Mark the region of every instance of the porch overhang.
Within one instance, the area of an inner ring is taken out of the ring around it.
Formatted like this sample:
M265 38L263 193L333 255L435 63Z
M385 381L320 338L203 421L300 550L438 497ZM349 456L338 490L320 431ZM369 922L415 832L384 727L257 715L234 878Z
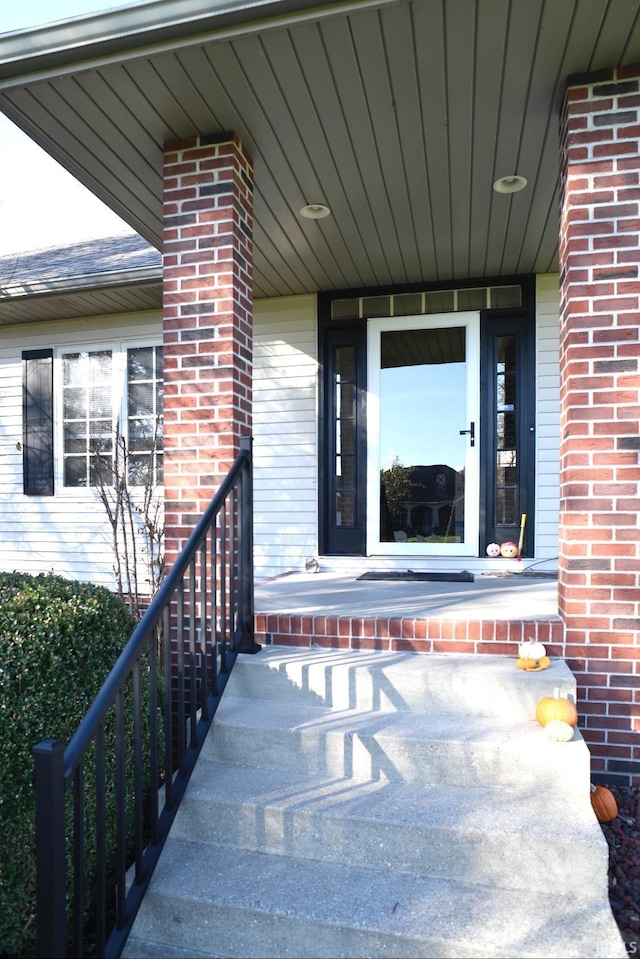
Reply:
M0 37L0 109L158 250L162 248L162 155L165 142L233 130L253 158L255 173L254 234L254 295L261 297L558 271L559 112L567 76L597 71L612 77L617 69L640 61L640 2L525 0L365 0L315 5L306 0L247 3L236 0L155 0L102 14ZM520 193L498 193L491 187L499 177L517 175L528 181ZM331 215L319 220L303 219L299 211L308 203L328 205Z

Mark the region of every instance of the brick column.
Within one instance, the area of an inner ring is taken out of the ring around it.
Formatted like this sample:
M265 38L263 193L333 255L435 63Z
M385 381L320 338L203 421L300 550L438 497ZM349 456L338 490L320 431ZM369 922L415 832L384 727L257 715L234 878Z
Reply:
M224 134L165 144L164 162L164 295L163 318L164 337L165 547L167 563L171 565L237 455L241 436L250 434L252 423L252 223L253 165L236 136Z
M562 175L560 252L561 316L561 429L559 609L565 623L566 657L578 680L580 692L578 706L584 736L591 750L593 777L623 784L640 779L640 665L639 661L640 539L640 172L640 70L639 66L569 81L562 121Z

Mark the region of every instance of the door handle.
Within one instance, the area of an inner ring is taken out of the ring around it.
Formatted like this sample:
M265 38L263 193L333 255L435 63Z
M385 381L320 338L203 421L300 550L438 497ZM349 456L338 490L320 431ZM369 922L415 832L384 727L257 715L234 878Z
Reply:
M470 446L474 448L475 442L475 422L470 422L470 428L466 430L459 430L460 435L466 435L466 434L470 435Z

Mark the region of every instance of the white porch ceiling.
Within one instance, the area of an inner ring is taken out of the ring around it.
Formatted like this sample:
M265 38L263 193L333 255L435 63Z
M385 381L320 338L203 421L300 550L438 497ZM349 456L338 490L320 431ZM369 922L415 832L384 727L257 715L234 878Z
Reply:
M254 248L256 297L557 271L559 113L566 76L605 70L640 62L640 0L387 0L321 4L290 0L249 4L234 0L157 0L55 27L0 36L0 109L155 247L162 247L162 151L165 141L235 130L255 164ZM500 176L517 173L527 178L529 187L513 196L494 193L492 183ZM317 201L329 205L333 215L317 221L300 219L300 207Z

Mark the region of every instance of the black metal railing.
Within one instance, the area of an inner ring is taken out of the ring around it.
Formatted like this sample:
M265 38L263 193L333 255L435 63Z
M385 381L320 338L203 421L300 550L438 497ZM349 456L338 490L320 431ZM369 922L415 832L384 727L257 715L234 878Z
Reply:
M253 519L250 439L246 439L234 464L130 638L97 697L68 744L51 739L34 746L34 782L36 798L37 950L39 957L120 957L192 772L237 653L258 651L253 639Z

